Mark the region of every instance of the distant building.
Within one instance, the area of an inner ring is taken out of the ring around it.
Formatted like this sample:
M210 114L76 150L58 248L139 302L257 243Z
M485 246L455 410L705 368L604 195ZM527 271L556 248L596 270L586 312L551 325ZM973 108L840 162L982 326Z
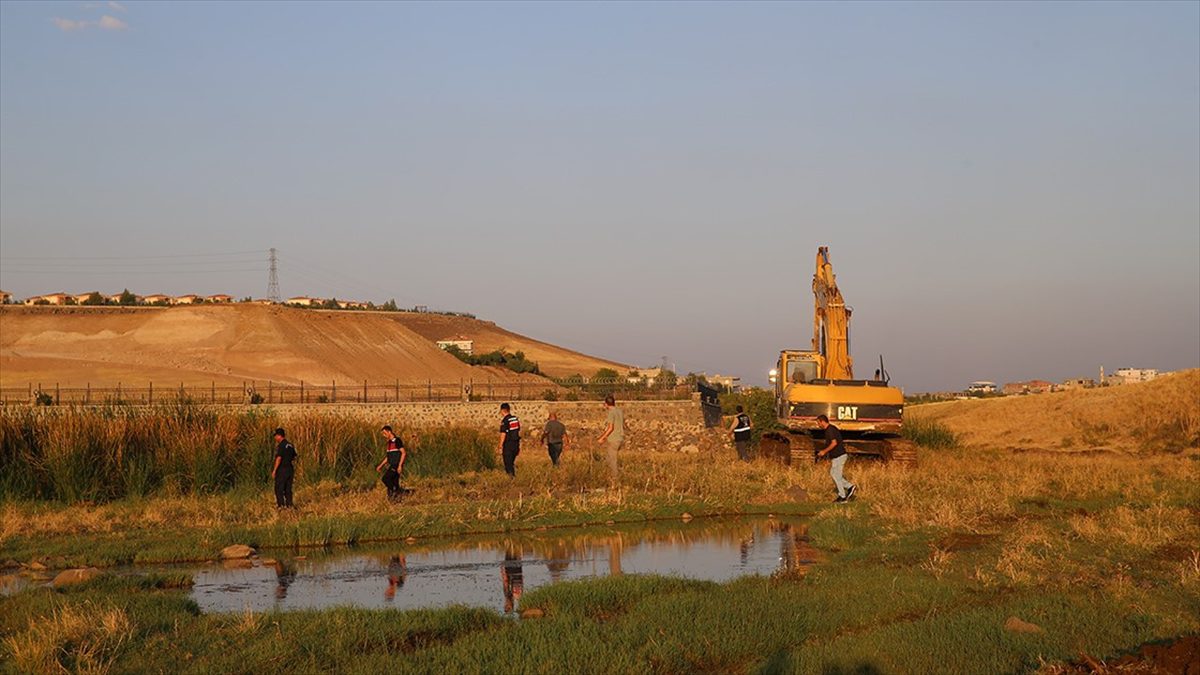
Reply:
M437 346L444 350L454 347L465 354L469 355L473 354L473 340L461 335L457 335L452 337L437 341Z
M1092 388L1096 386L1096 381L1090 378L1072 378L1065 381L1060 385L1062 389L1068 390L1086 388Z
M966 390L970 394L978 394L997 393L999 389L996 383L989 381L977 381L970 384Z
M303 296L296 296L298 297L289 298L285 304L290 305L306 307L319 306L325 301L318 298Z
M70 302L74 302L74 296L63 292L43 295L33 296L24 301L24 305L66 305Z
M80 294L73 296L75 303L81 305L90 298L94 295L99 295L103 300L104 296L97 291Z
M144 304L152 305L165 304L170 304L173 300L172 296L161 294L152 294L143 297L142 300Z
M739 376L728 376L716 374L706 377L709 384L714 386L723 388L731 392L739 391L741 387Z
M1118 384L1142 382L1150 381L1166 373L1161 373L1156 369L1149 369L1129 368L1118 368L1113 374L1107 378L1110 384Z
M204 302L202 297L192 294L186 294L188 295L174 296L168 302L173 305L189 305Z
M1003 386L1003 393L1010 395L1017 394L1043 393L1053 391L1055 387L1054 383L1042 380L1029 380L1031 381L1008 383Z
M0 290L0 304L9 304L12 300L12 294L6 291Z
M233 297L226 294L216 294L204 297L206 301L212 303L220 304L233 302Z
M644 383L648 386L652 386L662 371L661 367L655 367L651 368L636 368L631 371L627 377L627 382L631 384L640 384Z

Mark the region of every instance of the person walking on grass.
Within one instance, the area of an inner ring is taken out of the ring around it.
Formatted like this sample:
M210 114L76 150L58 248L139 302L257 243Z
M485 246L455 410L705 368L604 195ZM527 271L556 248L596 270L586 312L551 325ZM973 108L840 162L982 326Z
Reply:
M818 426L824 431L824 438L829 444L817 453L818 458L828 456L831 461L830 473L834 481L838 496L834 503L841 503L849 501L855 497L856 486L848 481L843 475L844 467L848 458L840 430L829 422L828 416L822 414L817 417Z
M297 452L295 448L286 438L285 429L277 428L274 434L274 439L277 444L272 472L277 508L294 508L293 501L293 484L295 472L294 464L297 457Z
M386 439L385 457L376 467L377 472L382 472L381 481L386 487L389 501L395 501L399 498L401 493L400 480L407 453L403 440L394 433L391 425L386 425L381 428L381 433Z
M520 450L520 422L516 415L511 414L511 408L508 403L504 403L499 407L502 414L500 425L499 451L502 456L505 472L511 477L515 477L515 460Z
M732 434L738 456L741 461L750 462L750 454L751 432L753 426L749 415L745 413L742 404L736 407L736 417L731 423L729 430Z
M564 449L567 437L566 425L559 421L556 411L549 411L548 419L541 435L540 439L547 447L553 466L559 466L559 459Z
M618 477L618 452L624 442L624 420L623 411L616 406L614 395L606 396L604 404L607 411L606 428L597 440L598 444L605 446L606 458L612 481L616 481Z

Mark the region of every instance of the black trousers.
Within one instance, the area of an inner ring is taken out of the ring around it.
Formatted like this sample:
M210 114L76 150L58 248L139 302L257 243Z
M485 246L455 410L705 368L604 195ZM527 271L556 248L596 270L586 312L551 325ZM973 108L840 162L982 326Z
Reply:
M386 486L388 498L394 500L400 495L400 474L394 469L389 466L384 472L381 478L382 483Z
M293 507L293 492L294 468L281 466L276 470L275 477L274 487L277 504L277 507Z
M553 465L558 466L560 457L563 450L563 443L561 442L553 443L555 442L548 442L547 445L548 452Z
M502 455L505 472L511 476L515 476L515 460L519 452L519 441L513 443L505 442L502 447Z

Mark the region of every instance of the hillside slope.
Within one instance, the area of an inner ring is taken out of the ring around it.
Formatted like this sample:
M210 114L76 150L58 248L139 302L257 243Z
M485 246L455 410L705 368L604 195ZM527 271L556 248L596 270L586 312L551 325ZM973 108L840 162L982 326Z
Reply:
M412 329L389 313L316 311L273 306L237 305L174 306L169 308L7 307L0 309L0 384L11 387L40 382L101 386L150 381L196 384L213 382L233 384L248 380L321 383L334 381L423 383L491 379L501 381L540 379L530 375L520 376L504 369L471 367L439 349L431 338ZM511 334L509 350L523 349L532 359L543 354L557 365L576 366L572 373L601 361L578 354L578 364L571 364L572 352L518 336L479 321L459 317L458 332L480 334L486 346L493 335Z
M1024 450L1086 451L1109 450L1133 452L1152 451L1174 451L1200 445L1200 368L1164 376L1151 382L1111 387L989 399L954 401L911 406L906 409L906 416L919 420L934 420L946 425L966 446Z

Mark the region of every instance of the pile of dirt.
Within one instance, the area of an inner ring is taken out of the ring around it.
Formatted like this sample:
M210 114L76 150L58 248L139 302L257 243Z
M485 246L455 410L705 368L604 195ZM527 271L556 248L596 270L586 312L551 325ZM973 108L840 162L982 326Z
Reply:
M1079 661L1063 666L1054 666L1042 672L1057 675L1079 674L1156 673L1179 675L1200 675L1200 636L1190 635L1169 642L1145 644L1133 653L1103 661L1084 655Z
M546 361L543 367L549 374L590 373L607 362L511 333L490 323L462 317L442 317L405 313L317 311L276 306L233 304L160 308L48 307L5 307L0 310L0 386L17 387L44 382L101 387L157 381L191 385L238 384L250 380L271 380L282 383L379 382L420 383L491 379L498 382L545 381L533 375L518 375L506 369L471 367L438 348L435 341L458 333L479 341L476 350L489 351L494 348L525 352L528 358Z
M913 419L937 421L950 429L964 445L1020 451L1086 452L1176 452L1200 446L1200 368L1164 376L1149 382L1108 387L998 398L943 402L906 407L905 415Z

